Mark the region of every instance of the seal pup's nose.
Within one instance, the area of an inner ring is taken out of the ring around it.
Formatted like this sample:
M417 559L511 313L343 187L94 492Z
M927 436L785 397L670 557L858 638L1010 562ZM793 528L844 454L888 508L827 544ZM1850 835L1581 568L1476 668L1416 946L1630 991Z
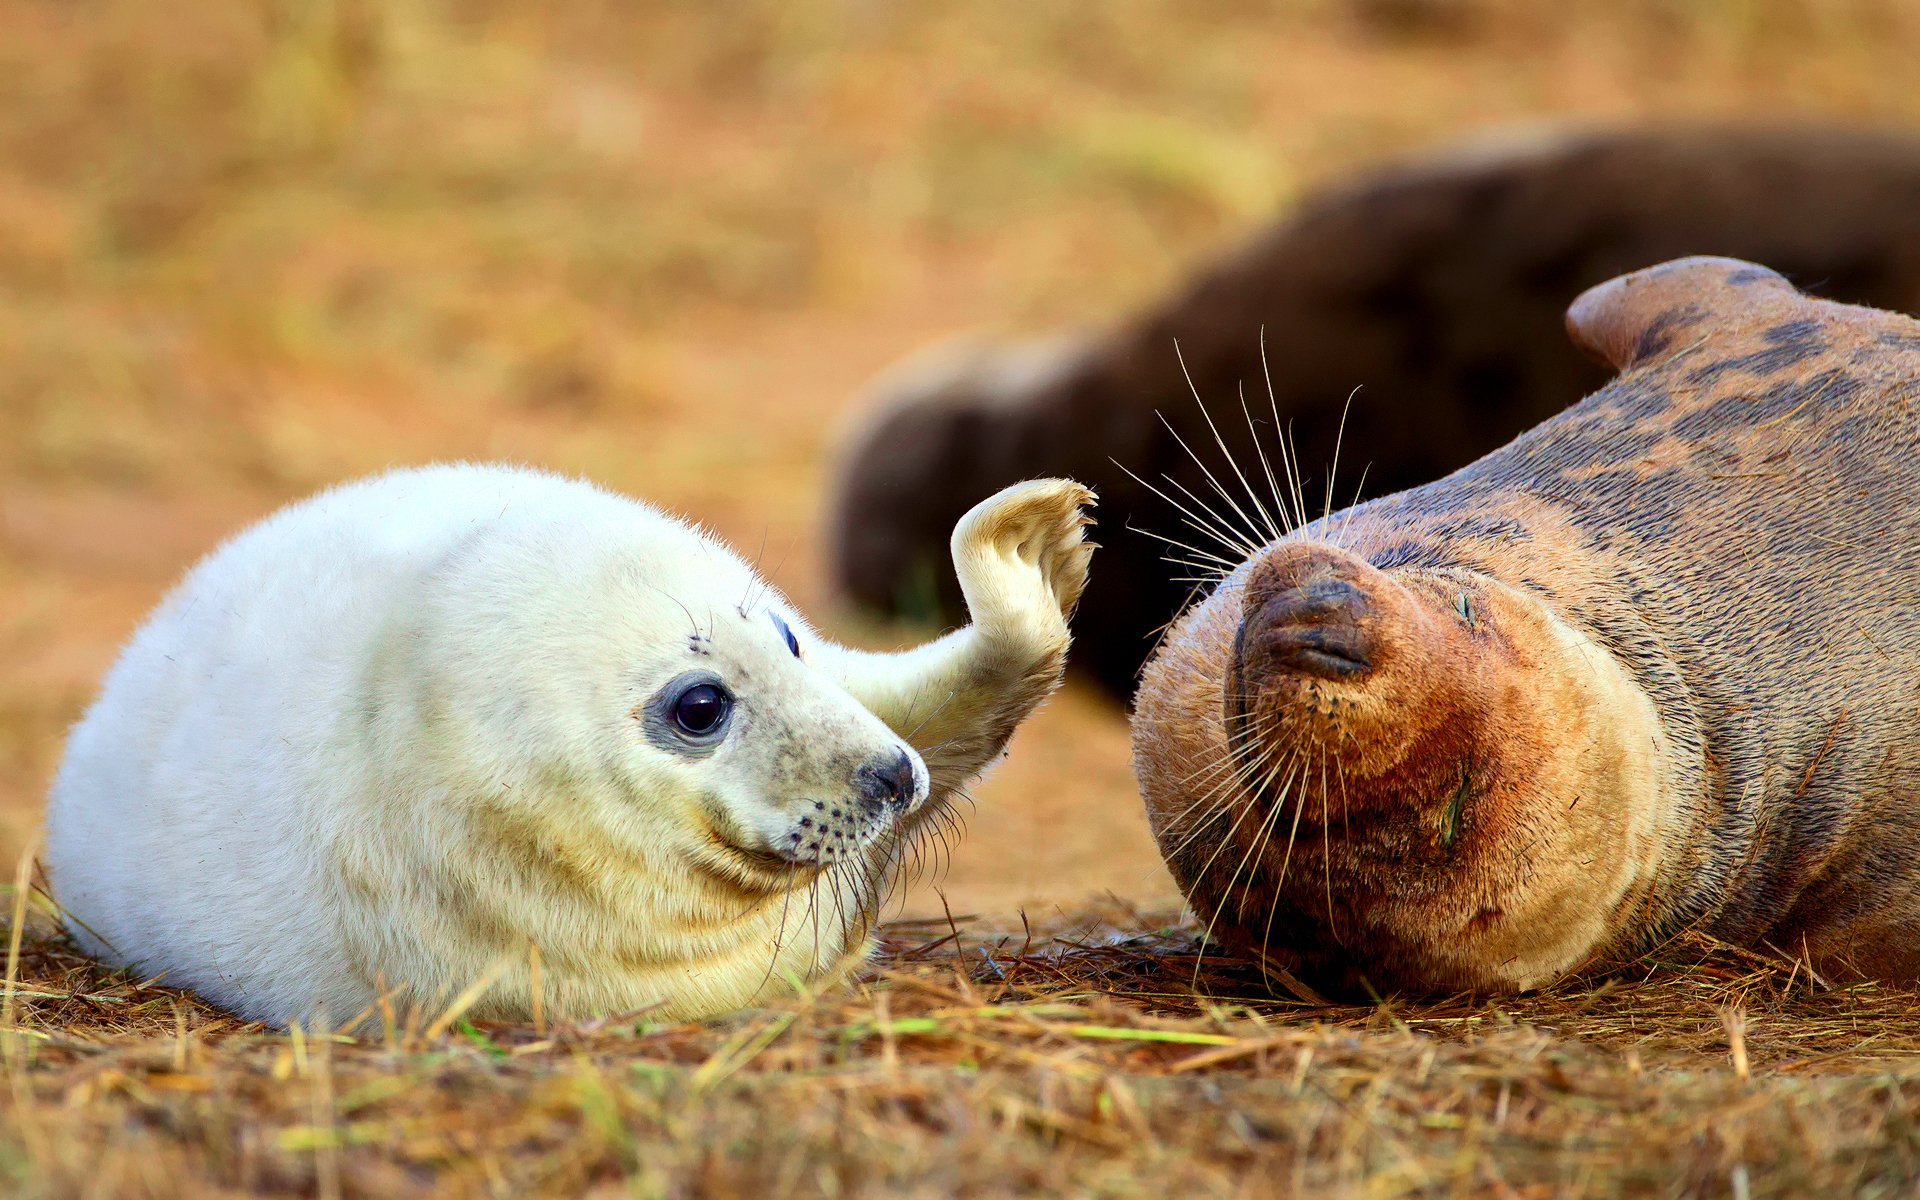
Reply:
M1379 664L1380 646L1373 630L1375 607L1364 562L1330 548L1305 545L1272 553L1250 582L1243 603L1238 652L1246 670L1254 678L1293 673L1336 682L1356 682L1370 675Z
M897 813L909 807L917 797L918 787L912 759L904 749L897 749L892 757L883 755L862 765L855 773L855 788L870 810Z

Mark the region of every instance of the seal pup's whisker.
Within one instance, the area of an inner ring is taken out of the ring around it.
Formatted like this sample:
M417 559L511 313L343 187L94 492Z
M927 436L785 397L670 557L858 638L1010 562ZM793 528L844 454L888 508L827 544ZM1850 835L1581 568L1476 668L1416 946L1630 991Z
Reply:
M850 938L853 931L847 908L847 898L843 893L843 886L850 890L855 886L845 863L841 862L830 868L827 873L834 909L833 918L837 926L835 939L844 943Z
M1226 568L1212 564L1198 564L1168 556L1162 558L1162 562L1195 573L1191 574L1168 576L1169 582L1195 585L1203 588L1215 586L1230 573Z
M1294 439L1294 423L1290 421L1285 425L1284 436L1288 459L1292 464L1291 476L1293 491L1293 498L1297 518L1296 528L1307 526L1309 519L1305 505L1305 477L1297 445Z
M1178 778L1178 785L1183 789L1208 776L1218 776L1220 772L1234 769L1238 761L1236 756L1228 755L1205 761L1186 774ZM1243 726L1245 736L1251 738L1261 736L1281 724L1281 718L1274 714L1258 714Z
M1202 549L1129 523L1128 531L1140 533L1174 547L1187 550L1197 557L1189 559L1175 554L1163 554L1160 561L1197 573L1190 577L1176 577L1174 581L1210 586L1225 578L1239 564ZM1152 632L1156 635L1172 624L1176 617Z
M1194 800L1169 818L1169 827L1204 823L1219 812L1224 812L1235 798L1234 790L1255 778L1268 765L1263 757L1223 756L1220 760L1197 767L1188 777L1187 788L1204 786ZM1196 819L1191 814L1202 808L1211 808L1208 814ZM1211 807L1211 801L1217 799L1223 801L1216 807ZM1273 749L1262 753L1271 754Z
M1210 858L1197 874L1204 876L1210 868L1214 857L1219 855L1227 842L1232 838L1251 809L1250 805L1234 803L1232 792L1223 790L1219 795L1223 801L1218 808L1212 808L1200 819L1188 826L1179 843L1167 854L1168 859L1184 853L1202 833L1210 832L1217 823L1232 814L1232 822ZM1264 767L1243 768L1248 779ZM1170 824L1165 827L1170 831L1175 827ZM1237 781L1227 780L1228 785Z
M1185 518L1180 523L1203 534L1210 534L1243 554L1260 543L1258 535L1243 531L1224 515L1219 513L1203 498L1170 475L1162 473L1162 480L1180 492L1203 514L1203 518Z
M1347 508L1329 517L1327 524L1338 535L1344 534L1349 514L1359 505L1371 464L1369 463L1362 466L1360 478L1356 486L1353 500Z
M691 611L679 598L657 586L648 584L651 589L664 597L679 608L685 615L689 628L690 636L697 640L701 637L698 623Z
M926 847L929 839L925 828L926 822L922 824L901 840L901 844L896 847L892 869L895 875L895 885L904 887L925 877L926 866Z
M1321 856L1324 870L1326 908L1329 934L1337 943L1339 939L1337 919L1333 903L1331 867L1331 856L1323 852ZM1322 827L1329 825L1328 807L1330 803L1330 793L1327 788L1326 769L1326 757L1323 752L1321 764L1322 798Z
M942 846L949 856L943 870L951 869L951 851L953 846L964 839L966 830L966 817L952 806L948 806L935 815L936 827L942 835ZM970 796L966 798L971 806L972 800Z
M821 945L820 922L821 891L819 885L820 876L816 875L814 883L808 887L808 906L805 918L810 930L808 978L820 974L821 968L819 957Z
M1291 858L1296 845L1300 820L1305 811L1305 796L1293 796L1293 816L1287 845L1277 877L1276 887L1283 885L1289 872ZM1272 802L1276 810L1285 802L1295 780L1299 780L1304 785L1305 771L1290 777L1288 782L1283 788L1282 795ZM1303 751L1296 758L1296 762L1305 755Z
M771 571L761 572L758 568L759 558L755 559L753 578L750 584L749 595L753 586L757 586L761 589L763 597L773 592L773 580L777 579L798 540L796 533L789 541L788 545Z
M1350 840L1352 836L1351 819L1351 810L1347 793L1344 760L1335 759L1336 771L1335 778L1339 780L1341 794L1343 835ZM1330 859L1323 858L1323 863L1327 864L1327 891L1331 892L1331 872ZM1337 942L1338 932L1336 928L1330 930Z
M946 848L945 833L938 824L930 823L915 837L915 860L913 878L915 882L928 879L939 880L945 878L941 860Z
M938 814L932 831L938 848L938 853L934 865L934 879L944 879L952 870L954 845L963 840L965 835L964 818L955 810L949 806Z
M1197 569L1212 569L1224 574L1240 564L1181 540L1129 523L1125 528L1130 532L1141 534L1176 548L1186 550L1204 560L1205 566L1175 557L1167 557L1162 560Z
M1296 799L1287 849L1272 893L1267 920L1262 933L1260 944L1263 979L1268 979L1269 950L1272 945L1273 928L1283 890L1282 885L1287 873L1301 815L1305 805ZM1274 807L1278 811L1278 802Z
M762 540L749 563L751 570L747 583L737 607L744 618L751 607L753 594L763 578L761 568L771 527L763 522Z
M957 690L950 690L944 699L924 717L920 718L904 735L910 741L918 737L924 729L952 703L958 694ZM918 708L920 694L916 692L905 709L908 720ZM926 748L923 754L934 752L951 743L953 739L947 740Z
M788 932L787 922L794 890L794 878L798 863L789 862L786 871L786 885L783 890L780 914L768 956L767 968L753 990L755 994L761 993L772 981L779 964L781 953L785 949Z

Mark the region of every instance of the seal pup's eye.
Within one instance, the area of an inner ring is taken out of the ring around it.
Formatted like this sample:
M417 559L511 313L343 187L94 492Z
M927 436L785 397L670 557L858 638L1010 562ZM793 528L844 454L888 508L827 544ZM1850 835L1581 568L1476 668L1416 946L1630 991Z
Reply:
M1462 620L1471 628L1477 626L1476 611L1468 592L1460 591L1456 595L1455 608Z
M736 705L735 697L715 673L696 669L676 677L634 712L647 739L663 750L691 757L703 757L714 752L725 740Z
M732 709L732 698L723 688L711 683L700 683L682 692L670 707L672 721L682 732L695 737L703 737L711 734L724 724Z
M783 636L790 651L795 658L800 657L800 649L795 635L789 625L776 613L769 611L768 615Z

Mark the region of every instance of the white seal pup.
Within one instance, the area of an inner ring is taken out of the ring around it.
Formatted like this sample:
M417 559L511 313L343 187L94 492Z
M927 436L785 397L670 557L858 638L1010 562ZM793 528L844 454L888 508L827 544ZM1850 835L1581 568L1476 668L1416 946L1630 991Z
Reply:
M1058 683L1092 545L1081 537L1090 491L1064 479L1016 484L976 506L956 526L951 549L974 624L907 653L867 654L825 642L748 565L714 538L637 501L580 482L520 469L465 465L398 471L319 494L247 529L198 565L134 636L71 737L49 801L46 871L73 936L88 953L188 988L252 1020L347 1020L388 992L399 1006L441 1003L484 977L495 978L472 1011L493 1018L524 1018L538 1002L558 1017L652 1009L659 1019L684 1019L736 1009L791 985L841 977L863 957L882 890L914 832L1003 747L1013 730Z

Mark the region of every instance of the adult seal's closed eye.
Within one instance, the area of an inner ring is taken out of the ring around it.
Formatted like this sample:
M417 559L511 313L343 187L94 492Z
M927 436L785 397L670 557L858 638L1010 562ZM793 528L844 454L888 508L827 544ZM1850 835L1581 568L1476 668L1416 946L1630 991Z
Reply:
M1081 537L1089 491L1064 479L1018 484L978 504L956 526L951 547L974 624L911 652L866 654L824 641L746 564L715 539L640 503L582 483L518 469L461 466L401 471L334 490L287 509L238 536L197 567L137 633L72 736L50 798L47 873L74 937L89 953L193 989L251 1019L349 1019L377 1000L432 1004L492 978L473 1011L493 1018L648 1011L669 1020L734 1009L797 980L831 980L860 961L882 891L912 841L1058 682L1092 546Z
M1803 297L1774 272L1731 259L1686 259L1618 279L1582 294L1567 317L1576 341L1623 373L1585 401L1450 477L1336 514L1276 540L1233 570L1174 630L1144 676L1135 723L1135 759L1150 818L1175 876L1214 931L1329 989L1530 989L1595 961L1636 954L1687 928L1804 957L1825 976L1920 979L1920 321Z

